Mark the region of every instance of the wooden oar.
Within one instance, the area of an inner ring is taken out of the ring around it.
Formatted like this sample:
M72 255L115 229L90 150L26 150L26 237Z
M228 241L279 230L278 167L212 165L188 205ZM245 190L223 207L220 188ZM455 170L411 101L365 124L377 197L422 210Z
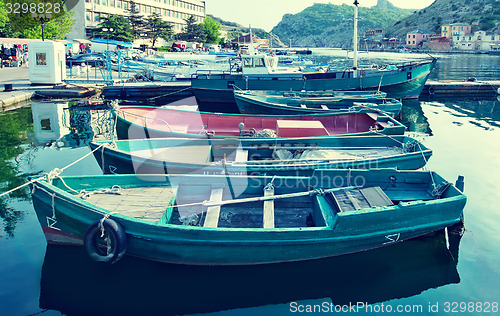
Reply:
M247 198L228 200L216 202L206 201L200 204L207 207L227 205L228 204L236 204L252 202L261 201L266 201L297 197L306 196L315 194L319 194L335 192L340 191L347 191L362 188L362 186L351 186L345 187L328 189L312 190L303 192L291 193L279 195L261 196L257 197Z
M240 147L236 146L228 146L213 144L212 146L218 149L240 149L244 150L255 149L273 149L280 150L278 149L293 150L374 150L389 149L393 147L401 147L401 145L394 146L376 147L322 147L314 146L316 147L299 146L295 147L291 146L291 147L272 146L266 147L258 145L256 146L244 146Z

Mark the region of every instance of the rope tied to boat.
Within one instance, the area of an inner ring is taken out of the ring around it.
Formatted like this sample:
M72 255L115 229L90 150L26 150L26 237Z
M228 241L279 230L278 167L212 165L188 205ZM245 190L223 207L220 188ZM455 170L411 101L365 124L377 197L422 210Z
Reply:
M402 144L402 147L403 153L409 153L416 152L417 150L417 146L420 146L418 142L416 141L409 141L411 142L406 142ZM422 151L421 149L420 147L420 151Z
M417 144L423 157L425 164L423 168L425 170L428 163L428 160L427 160L419 142L417 142ZM433 188L433 193L437 188L437 186L434 180L432 171L430 170L429 169L430 177L432 182Z
M441 198L442 194L446 191L451 184L452 183L446 182L448 183L442 183L436 186L435 187L432 192L432 195L436 198L438 199Z
M272 191L274 188L274 181L276 177L276 175L274 175L270 182L264 187L264 191Z
M117 212L111 212L106 214L105 214L101 220L100 219L98 227L101 231L101 236L99 237L103 238L105 233L104 222L108 219L109 219L111 215L119 213Z
M316 189L310 192L310 196L315 196L319 195L320 196L324 196L325 194L325 193L324 189L320 188Z
M66 187L75 192L77 192L78 191L72 189L68 186L65 183L59 175L66 169L74 165L92 154L103 146L105 145L103 144L102 144L94 150L75 161L73 162L61 169L57 168L47 173L45 173L40 177L32 180L17 187L5 192L1 193L0 196L1 197L8 194L18 190L24 187L37 182L44 180L51 184L52 180L55 178L59 178L63 183Z
M53 179L56 178L60 178L60 176L59 176L63 171L62 169L56 168L51 171L47 173L44 174L45 178L45 181L50 184L52 184Z

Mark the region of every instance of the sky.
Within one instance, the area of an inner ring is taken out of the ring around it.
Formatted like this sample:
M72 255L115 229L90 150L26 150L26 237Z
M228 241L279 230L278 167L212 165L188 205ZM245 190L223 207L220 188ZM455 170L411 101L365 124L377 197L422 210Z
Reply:
M288 13L295 14L316 3L330 3L338 5L345 3L351 5L355 1L341 0L204 0L206 4L206 12L227 21L238 23L245 26L251 25L254 28L261 28L269 32L275 26L281 21L283 15ZM425 8L436 0L392 0L391 3L400 8L419 9ZM370 7L376 5L377 0L358 0L361 6Z

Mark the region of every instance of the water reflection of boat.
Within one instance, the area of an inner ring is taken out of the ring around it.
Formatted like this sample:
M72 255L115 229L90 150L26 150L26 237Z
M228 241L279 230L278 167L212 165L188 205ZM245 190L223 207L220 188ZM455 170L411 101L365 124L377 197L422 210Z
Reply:
M297 263L239 267L208 267L161 264L130 257L126 257L112 268L91 262L82 248L48 246L42 271L40 305L41 309L50 309L73 315L107 314L122 315L155 314L165 315L210 312L275 304L286 304L293 301L330 298L334 304L345 304L359 302L374 303L416 295L428 289L461 282L456 268L458 252L454 254L447 248L444 231L380 249L328 259ZM461 235L455 234L450 240L450 249L458 249ZM290 312L287 305L284 312Z
M423 133L428 135L432 135L432 130L431 130L429 122L422 109L421 102L415 99L408 99L403 101L403 105L401 117L401 123L408 127L409 132Z
M428 104L439 107L445 107L453 111L453 115L459 117L467 117L476 119L479 121L485 122L489 124L482 127L488 129L491 126L500 127L500 96L492 96L488 97L445 97L424 98L425 102L420 103L422 104ZM407 107L405 102L405 107L403 107L403 114L404 116L404 111ZM422 107L419 103L418 107Z

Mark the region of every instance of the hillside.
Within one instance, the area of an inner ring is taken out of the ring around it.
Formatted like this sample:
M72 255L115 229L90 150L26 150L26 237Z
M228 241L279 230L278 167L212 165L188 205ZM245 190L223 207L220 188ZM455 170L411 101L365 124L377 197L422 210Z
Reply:
M500 0L437 0L427 8L415 12L409 16L397 22L387 29L387 32L396 37L404 38L405 34L418 28L440 33L440 26L443 24L449 24L461 22L473 25L473 31L483 30L489 32L493 32L497 29L496 25L500 22Z
M293 15L291 14L284 15L282 20L277 26L273 28L272 33L277 35L284 43L288 43L291 39L293 46L310 47L347 47L351 45L353 29L353 15L354 9L353 5L349 5L319 4L317 3L312 6L307 8L301 12ZM369 8L363 7L359 7L359 29L360 33L373 28L386 28L392 26L398 21L412 14L414 10L402 9L396 7L386 0L378 0L377 5Z
M234 22L230 22L214 16L207 14L209 16L213 19L221 24L221 31L224 31L228 33L228 39L231 40L247 34L249 33L249 27L246 27ZM260 38L266 38L264 39L270 38L271 34L262 29L258 28L252 28L252 33ZM279 38L273 38L274 43L279 42Z

